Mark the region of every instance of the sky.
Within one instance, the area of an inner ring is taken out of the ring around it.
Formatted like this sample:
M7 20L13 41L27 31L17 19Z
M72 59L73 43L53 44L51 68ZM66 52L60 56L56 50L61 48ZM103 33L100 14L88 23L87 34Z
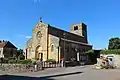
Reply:
M120 0L0 0L0 40L4 40L11 41L16 47L21 48L25 48L26 46L26 42L32 35L32 30L34 26L38 23L40 17L42 17L43 22L54 26L61 29L69 31L71 23L72 24L77 24L82 22L86 24L87 24L88 32L88 38L89 44L92 44L94 49L102 49L107 48L109 39L113 37L120 37Z

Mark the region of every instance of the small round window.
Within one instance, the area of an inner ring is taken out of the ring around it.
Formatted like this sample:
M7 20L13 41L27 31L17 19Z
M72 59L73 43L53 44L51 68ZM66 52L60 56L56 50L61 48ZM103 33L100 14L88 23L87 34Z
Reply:
M37 39L39 39L40 40L42 36L42 33L39 31L37 34Z

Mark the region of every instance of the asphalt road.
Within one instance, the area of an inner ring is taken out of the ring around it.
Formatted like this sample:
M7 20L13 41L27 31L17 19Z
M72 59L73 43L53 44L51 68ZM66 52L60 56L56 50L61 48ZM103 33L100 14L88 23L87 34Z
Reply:
M115 69L99 70L94 69L90 66L86 66L82 67L77 66L77 67L61 68L57 68L49 69L42 71L38 72L26 73L17 73L7 74L3 74L0 76L0 80L120 80L120 69Z

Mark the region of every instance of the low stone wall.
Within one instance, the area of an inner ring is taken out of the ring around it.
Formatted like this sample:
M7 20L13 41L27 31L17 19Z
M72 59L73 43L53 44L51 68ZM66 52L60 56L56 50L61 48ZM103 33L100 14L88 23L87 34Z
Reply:
M33 72L42 70L42 65L39 64L39 66L38 64L36 68L35 65L31 64L26 65L28 64L2 64L4 65L0 66L0 70L5 72L8 73L16 73L20 72L18 73L23 72Z

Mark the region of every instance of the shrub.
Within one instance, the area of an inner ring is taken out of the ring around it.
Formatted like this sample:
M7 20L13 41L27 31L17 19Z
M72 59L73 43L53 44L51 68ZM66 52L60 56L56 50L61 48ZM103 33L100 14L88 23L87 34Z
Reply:
M4 58L3 61L3 63L8 63L9 59L8 58Z
M94 52L94 50L90 49L92 50L89 50L85 53L89 54L93 54Z
M17 61L15 60L9 60L8 63L14 64L12 63L17 63Z
M45 61L48 62L55 63L57 61L54 59L49 59Z
M8 58L3 58L1 62L1 60L0 58L0 63L3 62L1 63L8 63Z
M15 60L17 58L13 57L9 57L8 59L11 60Z
M39 58L35 59L38 60L39 60Z
M7 63L13 64L17 64L15 63L20 64L31 64L32 63L31 59L23 60L10 60L6 59L3 63L5 63L9 62ZM6 62L5 62L5 61L6 61Z
M22 64L23 60L17 60L18 65L19 64Z
M21 54L17 57L21 60L24 60L25 58L26 57L22 54Z
M115 54L120 55L120 49L112 49L110 50L103 50L99 53L104 54Z
M17 63L20 64L31 64L32 63L31 59L26 59L28 60L18 60Z
M35 61L33 61L32 64L35 65L38 63Z

